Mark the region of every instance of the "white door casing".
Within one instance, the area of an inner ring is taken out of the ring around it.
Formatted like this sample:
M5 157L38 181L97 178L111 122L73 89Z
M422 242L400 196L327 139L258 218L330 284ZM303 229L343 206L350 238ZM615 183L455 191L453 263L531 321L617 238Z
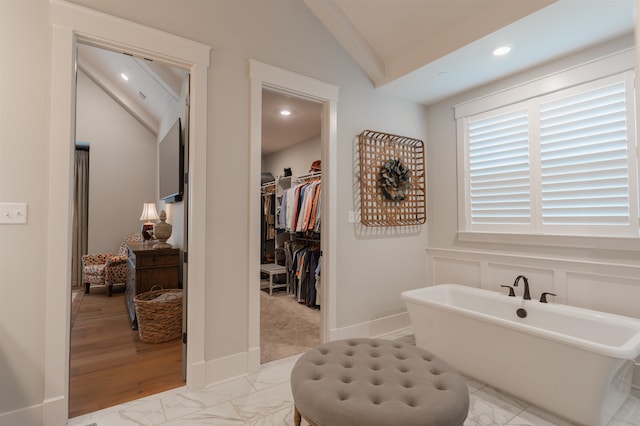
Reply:
M44 393L42 413L43 424L55 426L66 423L68 416L69 343L70 335L68 320L70 311L71 219L73 168L73 147L75 136L75 77L76 45L79 40L97 46L125 51L154 59L189 70L192 84L190 90L191 112L190 128L191 144L189 155L190 171L188 237L189 262L187 266L190 283L187 324L189 335L187 359L187 385L192 391L205 387L204 332L205 269L206 249L205 239L206 179L207 88L210 47L202 44L58 0L51 0L50 7L52 28L51 99L51 133L49 183L49 211L48 218Z

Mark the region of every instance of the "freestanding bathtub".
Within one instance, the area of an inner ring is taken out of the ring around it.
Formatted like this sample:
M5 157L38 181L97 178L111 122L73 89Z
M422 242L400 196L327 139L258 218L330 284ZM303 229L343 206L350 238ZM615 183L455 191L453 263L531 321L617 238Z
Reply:
M401 296L406 305L415 329L416 345L433 352L466 374L574 422L591 426L606 425L630 394L634 361L640 354L640 320L566 305L541 303L537 300L526 300L497 292L455 284L443 284L403 292ZM526 318L520 318L515 312L522 307L526 312Z

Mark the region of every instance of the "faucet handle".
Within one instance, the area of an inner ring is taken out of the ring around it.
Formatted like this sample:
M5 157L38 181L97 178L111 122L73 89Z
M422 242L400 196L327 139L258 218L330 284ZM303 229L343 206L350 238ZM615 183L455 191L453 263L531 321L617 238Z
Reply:
M515 293L513 287L511 286L505 285L501 285L501 287L508 288L509 288L509 297L515 297Z
M557 296L556 294L548 292L544 292L541 294L540 301L542 303L547 303L547 299L546 296L548 295L553 296Z

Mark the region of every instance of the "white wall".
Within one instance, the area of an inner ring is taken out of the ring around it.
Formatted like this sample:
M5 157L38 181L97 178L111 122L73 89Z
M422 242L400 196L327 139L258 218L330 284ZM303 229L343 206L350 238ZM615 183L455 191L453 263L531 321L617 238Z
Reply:
M0 94L0 202L24 202L28 204L28 225L0 225L0 414L42 404L43 396L45 291L48 202L49 120L51 78L47 70L51 61L50 46L51 35L46 1L1 1L0 6ZM23 424L39 425L37 413L30 413Z
M113 252L117 251L124 237L130 233L139 231L142 223L139 219L144 202L152 202L156 200L156 168L157 161L156 136L151 133L99 87L85 74L79 70L77 84L77 101L76 134L77 140L90 143L89 216L88 253Z
M309 173L310 167L313 161L321 159L321 144L320 135L308 140L300 142L287 148L271 154L262 157L262 172L270 172L275 178L278 176L284 176L284 168L288 167L292 169L292 178Z

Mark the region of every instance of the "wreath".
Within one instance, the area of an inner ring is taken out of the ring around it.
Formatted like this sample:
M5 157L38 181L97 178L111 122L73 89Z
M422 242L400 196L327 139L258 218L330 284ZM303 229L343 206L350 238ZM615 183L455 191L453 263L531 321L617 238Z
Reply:
M411 185L410 177L411 175L411 170L405 166L399 158L387 160L381 168L380 175L380 180L382 191L385 197L386 198L392 201L401 201L405 199L407 192Z

